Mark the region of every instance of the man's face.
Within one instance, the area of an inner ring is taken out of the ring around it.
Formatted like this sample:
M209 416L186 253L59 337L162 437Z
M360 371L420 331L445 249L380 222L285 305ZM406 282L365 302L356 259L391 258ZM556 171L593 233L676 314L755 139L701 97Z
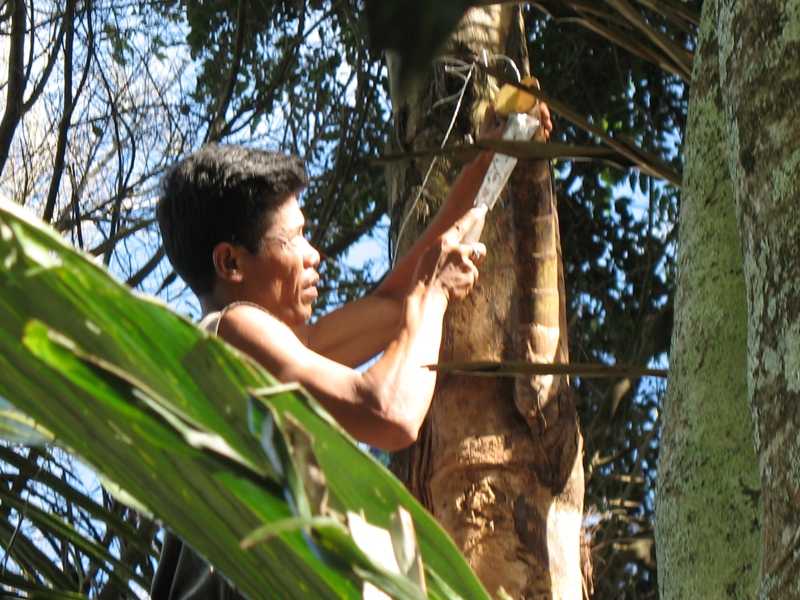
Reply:
M257 256L249 255L245 258L246 276L245 283L248 289L248 297L271 312L290 326L301 324L311 317L313 304L318 295L316 285L320 278L316 268L320 261L320 255L307 241L304 236L305 219L296 198L293 194L274 213L272 223L262 238L262 250Z

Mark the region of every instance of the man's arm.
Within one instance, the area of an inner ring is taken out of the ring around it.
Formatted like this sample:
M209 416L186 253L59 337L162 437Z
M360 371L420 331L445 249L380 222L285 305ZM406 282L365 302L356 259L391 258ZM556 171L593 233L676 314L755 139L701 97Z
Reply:
M368 296L346 305L322 317L313 324L305 324L295 328L295 333L315 351L344 364L355 367L371 359L384 349L395 333L405 297L413 280L414 270L422 253L435 240L450 228L471 209L494 154L489 152L483 152L463 168L447 195L439 211L418 240L387 275L376 290ZM486 111L480 137L500 138L505 128L505 122L500 122L495 116L493 106L489 105ZM541 103L541 120L547 136L553 128L548 107ZM485 255L485 248L482 244L477 246L481 256Z
M464 166L434 218L422 234L371 294L327 314L311 324L304 324L294 328L295 334L315 351L344 364L355 367L371 359L383 350L396 332L405 297L411 287L415 268L422 254L436 239L447 231L473 207L474 200L493 157L493 153L484 152ZM497 123L493 109L490 105L486 112L481 135L498 137L505 127ZM480 244L480 250L483 256L486 249Z
M438 237L449 229L473 207L475 198L482 184L494 156L493 152L482 152L472 161L463 167L436 215L422 234L381 283L371 296L380 296L390 298L402 298L408 289L415 266L422 252ZM497 118L492 104L486 109L479 137L484 138L501 138L506 126L505 120ZM542 126L548 138L553 126L548 107L543 103L539 103Z
M354 438L380 448L397 449L413 443L428 410L437 376L425 366L436 362L441 341L443 317L449 302L462 298L469 293L477 276L477 269L470 259L471 248L458 242L475 222L479 211L471 212L437 240L421 255L412 286L404 302L395 334L379 360L364 372L358 372L307 348L286 325L260 309L245 304L229 310L221 320L218 331L220 337L252 356L281 381L296 381L305 387Z
M313 350L327 357L352 367L360 365L372 358L382 351L396 333L405 298L412 284L415 268L423 252L472 208L473 202L491 160L492 154L483 153L463 169L439 211L422 235L370 295L349 303L323 316L312 324L304 324L294 328L296 334ZM485 247L481 243L477 247L481 256L485 256Z

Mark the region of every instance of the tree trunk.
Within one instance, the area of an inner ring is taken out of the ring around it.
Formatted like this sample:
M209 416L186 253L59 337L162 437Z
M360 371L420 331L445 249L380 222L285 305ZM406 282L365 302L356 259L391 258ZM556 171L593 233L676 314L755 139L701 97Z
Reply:
M720 45L721 85L727 125L729 167L733 183L743 256L748 308L748 344L747 367L750 412L753 420L763 502L764 545L759 596L763 598L800 598L800 453L797 448L800 437L800 302L800 183L797 176L800 165L800 11L797 2L762 2L754 0L724 0L720 12Z
M393 469L450 533L490 593L502 587L514 598L581 598L580 535L583 504L582 442L575 408L566 379L552 377L508 379L452 375L441 375L430 413L415 447L392 456ZM482 238L489 250L475 292L448 311L440 360L451 361L522 359L543 362L567 361L564 299L557 216L548 163L519 163L510 186L509 206L498 205L489 216ZM468 61L484 55L482 50L511 57L525 74L528 64L521 12L518 6L502 5L468 12L451 40L443 59L460 57ZM438 147L452 116L454 103L434 108L435 101L457 93L463 82L439 70L431 85L403 98L393 97L398 140L406 151ZM416 227L422 227L420 216L434 213L457 171L444 160L438 160L421 194L418 187L429 164L419 164L391 175L393 196ZM473 72L453 137L476 135L486 102L493 93L481 72ZM411 237L412 225L404 226L397 247L401 251ZM407 206L417 195L424 199L422 207Z
M762 538L760 489L747 404L746 360L747 352L745 283L732 188L726 161L725 121L719 84L718 1L705 1L699 44L695 59L686 139L684 183L680 215L675 327L670 356L669 384L665 400L659 459L656 510L656 537L660 595L663 600L693 598L751 598L758 582Z

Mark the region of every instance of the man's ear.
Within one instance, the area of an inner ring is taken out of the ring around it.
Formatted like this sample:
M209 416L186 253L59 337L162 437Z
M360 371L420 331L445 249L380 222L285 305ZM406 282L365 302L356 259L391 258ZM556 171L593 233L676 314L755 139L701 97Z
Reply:
M242 278L241 257L244 248L239 245L235 245L228 242L221 242L215 246L213 253L213 260L216 273L219 278L225 281L234 282L240 282Z

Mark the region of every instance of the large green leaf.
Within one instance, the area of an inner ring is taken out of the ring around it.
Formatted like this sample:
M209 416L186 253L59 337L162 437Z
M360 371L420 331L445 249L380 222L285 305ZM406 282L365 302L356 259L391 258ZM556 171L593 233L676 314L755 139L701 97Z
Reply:
M368 522L388 530L400 505L411 514L427 575L429 597L489 598L445 532L392 475L343 432L311 397L293 386L280 385L257 364L156 302L135 296L84 257L71 250L61 238L11 204L0 201L0 353L0 394L54 434L58 441L132 495L204 555L249 597L361 598L363 581L369 581L395 597L420 597L422 593L404 577L387 572L351 536L346 513L363 514ZM247 550L240 549L240 540L268 524L274 532Z

